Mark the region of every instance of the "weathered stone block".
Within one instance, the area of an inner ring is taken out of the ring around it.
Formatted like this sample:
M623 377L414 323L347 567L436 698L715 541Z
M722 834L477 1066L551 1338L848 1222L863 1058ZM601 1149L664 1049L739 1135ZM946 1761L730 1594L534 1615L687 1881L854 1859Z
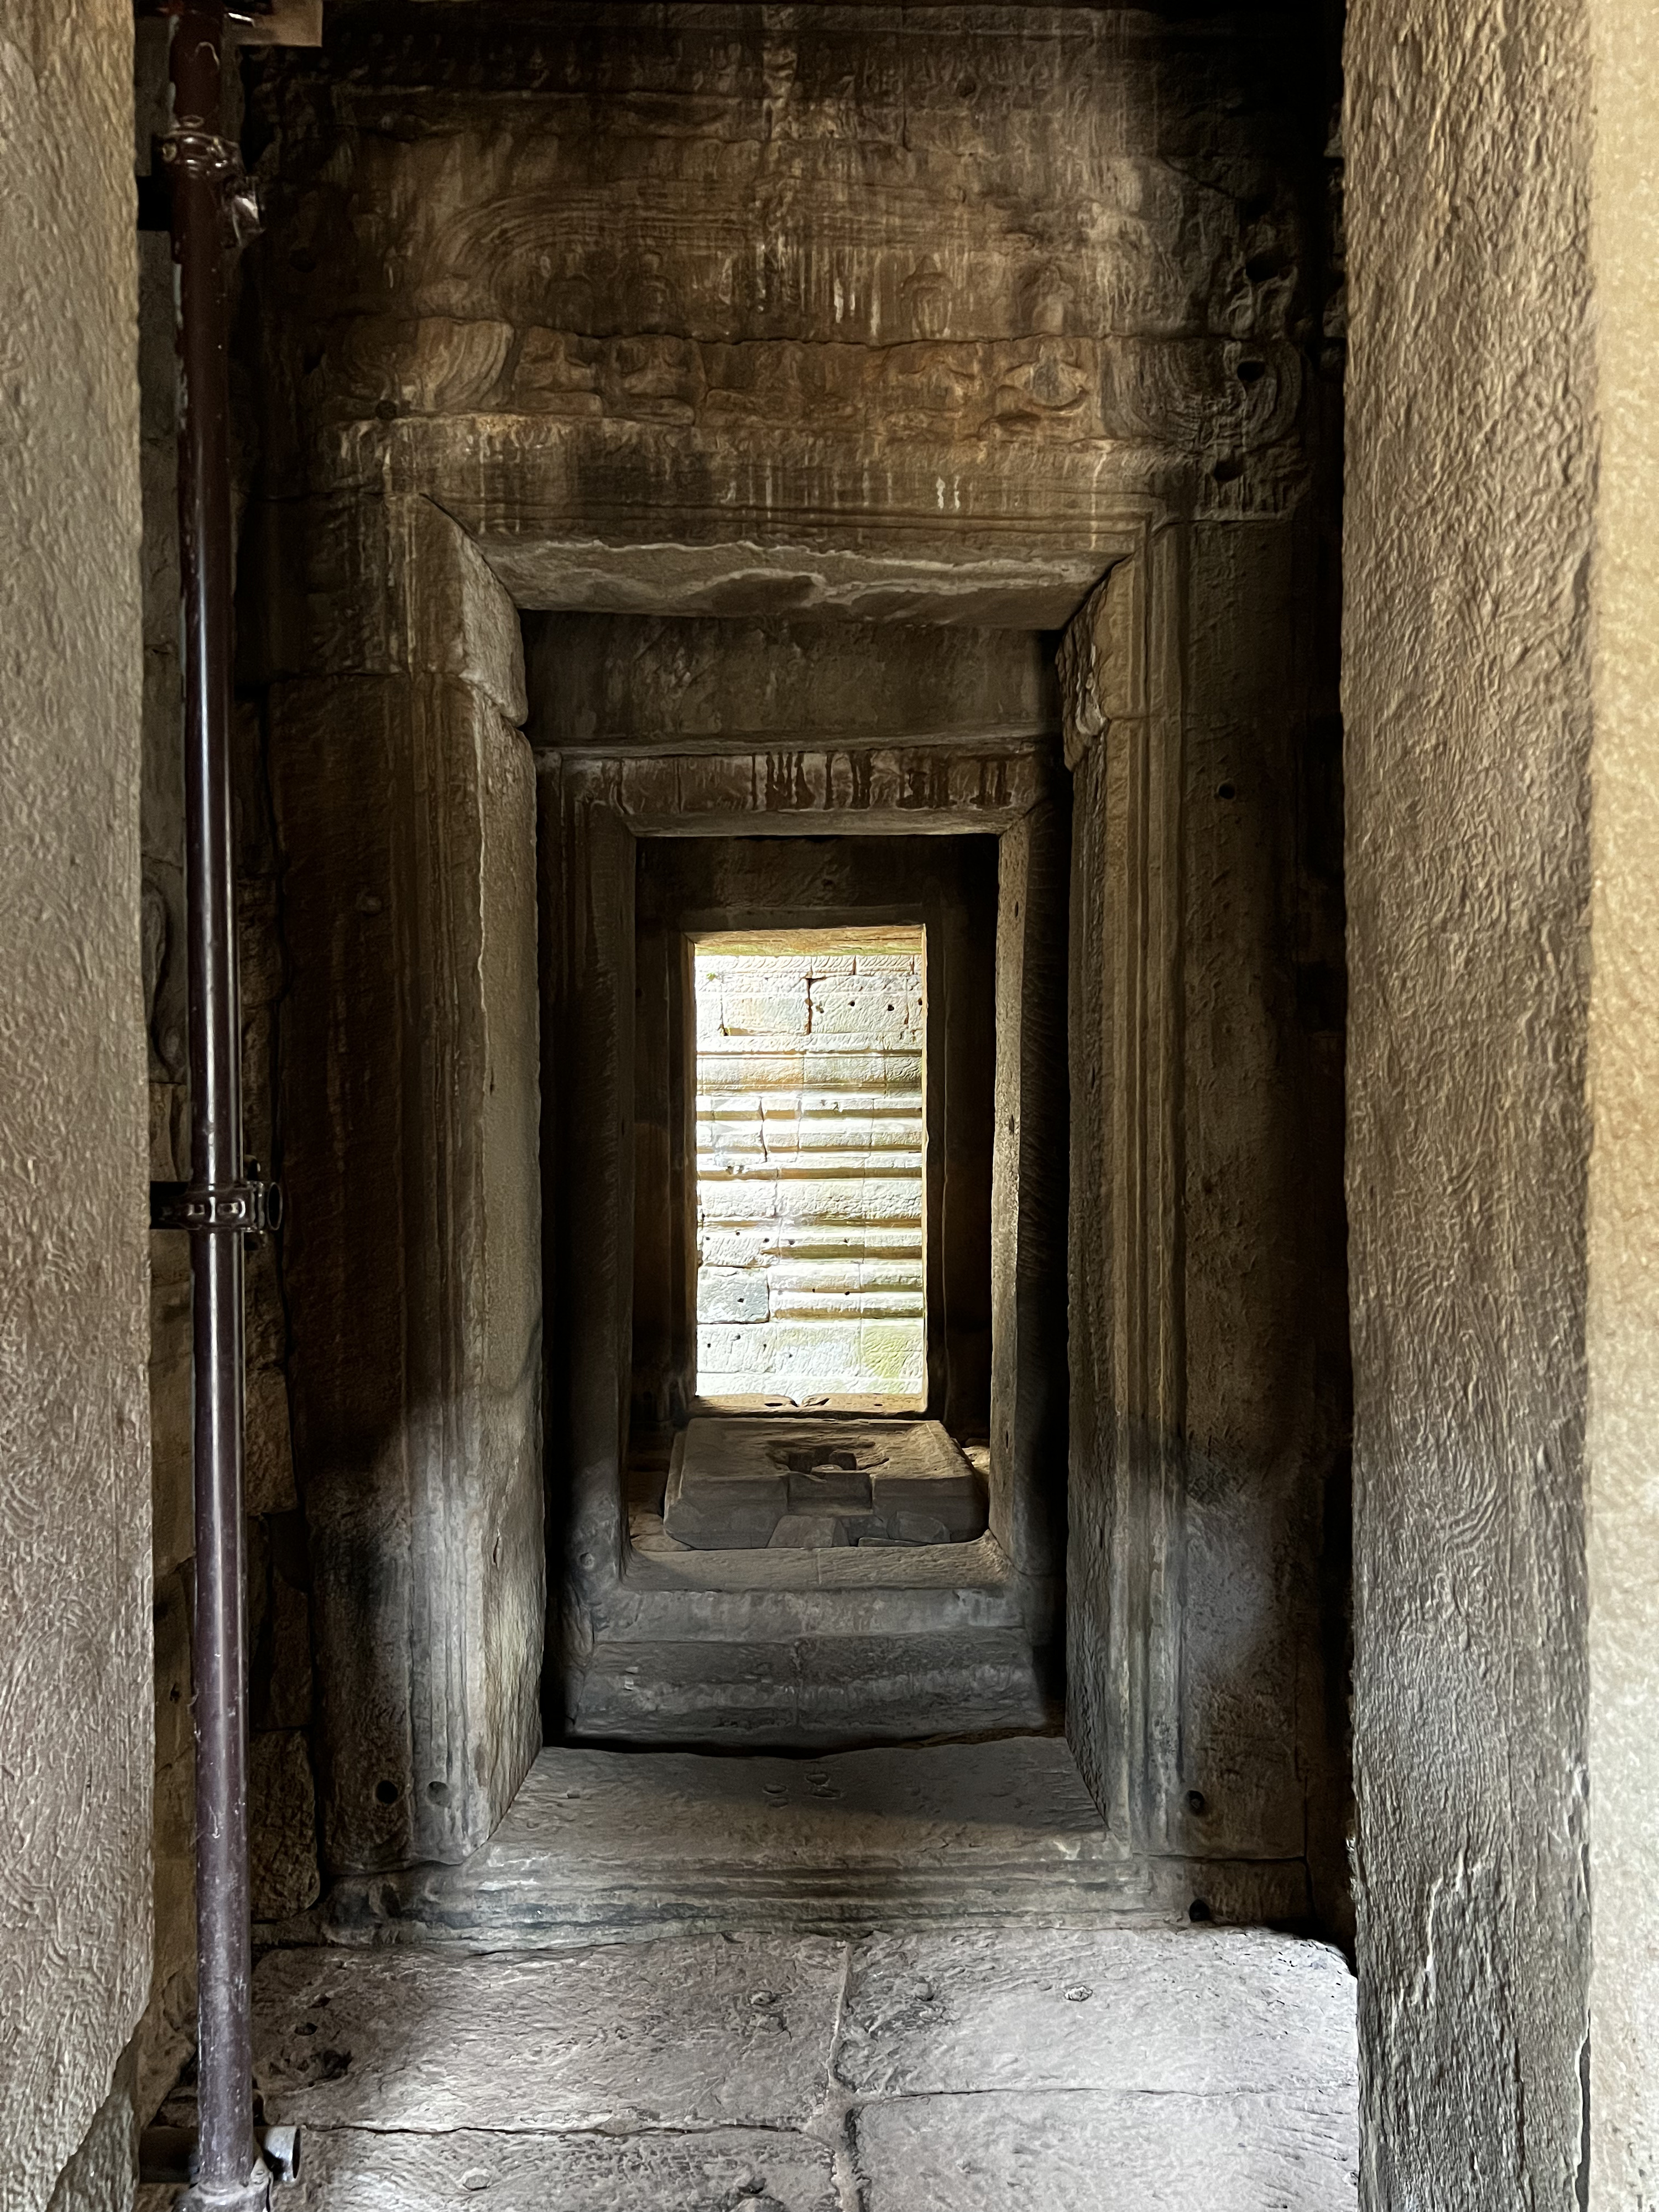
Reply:
M316 2129L307 2136L307 2186L313 2199L352 2212L395 2203L405 2212L429 2212L470 2201L483 2191L509 2204L580 2207L586 2212L841 2212L830 2147L799 2134L723 2127L683 2133L657 2129L629 2135L516 2134L459 2129L438 2134L391 2134L374 2129Z
M247 1511L253 1514L283 1512L296 1504L286 1372L281 1366L252 1367L246 1376L245 1488Z
M387 676L448 678L477 691L515 725L526 718L522 652L516 610L469 537L428 499L417 495L387 500L355 495L313 501L266 502L253 509L246 542L252 586L246 597L259 617L240 638L245 680L270 682L321 677Z
M981 1480L938 1422L903 1420L860 1421L830 1418L784 1419L749 1415L734 1419L698 1418L676 1440L665 1498L665 1527L669 1536L698 1549L839 1546L870 1540L900 1544L971 1540L985 1529L985 1504Z

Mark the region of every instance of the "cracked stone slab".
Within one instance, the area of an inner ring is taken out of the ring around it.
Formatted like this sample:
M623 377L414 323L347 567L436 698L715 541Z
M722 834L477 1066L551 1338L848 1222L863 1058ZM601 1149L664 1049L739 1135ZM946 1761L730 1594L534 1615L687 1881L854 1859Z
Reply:
M1288 2094L1354 2099L1357 2072L1354 1984L1340 1954L1322 1944L1258 1930L966 1927L872 1935L854 1954L836 2064L837 2077L860 2099L987 2091Z
M464 2128L543 2132L732 2125L793 2128L805 2121L825 2094L846 1951L834 1940L735 1936L548 1954L465 1957L407 1950L348 1953L291 1950L268 1954L255 1975L255 2075L269 2120L319 2127L432 2132Z
M1358 2125L1354 2095L1307 2103L1279 2095L1115 2094L1086 2091L928 2095L866 2106L854 2117L854 2153L861 2212L1004 2212L1016 2205L1043 2212L1352 2212L1357 2201Z
M283 2212L448 2212L469 2205L484 2212L842 2212L834 2183L832 2154L824 2144L795 2134L725 2128L698 2134L661 2133L635 2136L493 2134L468 2129L440 2136L318 2128L307 2135L301 2186L283 2191Z

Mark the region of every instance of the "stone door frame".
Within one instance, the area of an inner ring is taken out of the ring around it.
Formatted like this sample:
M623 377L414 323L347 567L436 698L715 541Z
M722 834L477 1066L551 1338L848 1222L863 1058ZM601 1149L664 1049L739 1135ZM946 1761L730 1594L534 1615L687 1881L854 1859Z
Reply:
M357 497L270 507L258 526L249 577L304 576L270 591L258 652L278 724L285 706L308 724L301 766L359 727L367 686L393 735L374 752L374 772L410 773L416 814L462 799L490 844L486 765L461 726L479 713L523 721L520 608L556 606L568 574L588 597L626 576L617 611L650 611L649 572L690 573L699 592L720 568L810 569L857 615L888 586L901 599L926 577L940 611L959 601L975 621L1107 579L1088 600L1069 651L1065 762L1109 826L1107 878L1074 871L1071 930L1072 1187L1069 1211L1073 1475L1083 1454L1104 1461L1116 1504L1103 1545L1112 1596L1109 1652L1074 1649L1089 1626L1072 1605L1073 1684L1105 1683L1112 1710L1067 1717L1090 1784L1126 1848L1157 1850L1178 1719L1182 1326L1179 1261L1181 524L1152 497L1119 491L1105 507L1085 487L1047 516L770 514L758 553L752 518L720 510L653 510L649 544L631 515L604 535L543 510L505 519L477 489L488 473L453 480L441 441L426 465L400 424L377 484ZM334 1869L461 1858L488 1836L534 1753L528 1680L541 1670L542 1556L526 1545L528 1499L514 1498L514 1539L505 1559L461 1436L436 1435L410 1405L395 1478L365 1466L322 1399L337 1364L308 1369L300 1342L293 1381L313 1541L329 1862ZM585 1091L592 1142L619 1146L626 1117L633 842L636 836L752 833L776 764L770 754L696 756L670 746L538 757L536 928L568 899L571 975L603 975L606 949L622 954L610 983L581 993L580 1033L602 1047ZM572 1364L569 1546L579 1601L559 1608L560 1668L579 1666L595 1619L624 1626L630 1608L667 1603L701 1615L720 1594L673 1586L628 1556L618 1485L628 1399L626 1160L591 1181L582 1234L602 1276L581 1319L604 1357ZM826 749L794 757L784 805L763 810L767 834L992 831L1029 866L1054 795L1042 749L948 740L921 746ZM453 1376L483 1375L490 1348L467 1304L486 1247L514 1243L512 1224L405 1206L399 1254L356 1264L356 1294L398 1296L414 1268ZM1034 1433L1024 1312L1040 1310L1041 1162L1021 1158L1000 1114L999 1181L1024 1226L1006 1239L998 1405L1012 1432ZM940 1607L1014 1607L1035 1635L1054 1603L1057 1537L1016 1526L1013 1484L1000 1486L998 1550L975 1588L938 1591ZM362 1015L421 1027L428 1058L450 1011L358 961L314 976L319 1031L362 1035ZM375 1183L376 1136L337 1122L294 1222L351 1218L353 1194ZM464 1158L493 1115L477 1061L447 1103L447 1137ZM812 1624L845 1595L816 1587L765 1594ZM402 903L442 929L430 882L405 868ZM441 794L428 769L434 727L459 735ZM520 1391L512 1416L538 1465L541 1409ZM544 1097L568 1037L542 1040ZM860 1597L873 1633L893 1593L873 1588ZM422 752L398 747L398 724L427 729ZM272 745L280 823L284 785L281 728ZM515 1288L540 1310L541 1269ZM461 962L462 997L489 988ZM530 1267L520 1221L510 1269Z
M1057 1367L1053 1294L1062 1272L1063 1172L1066 812L1059 744L954 741L777 751L660 752L645 759L574 746L538 757L544 899L566 919L560 945L543 922L547 1045L544 1158L555 1167L545 1204L556 1231L548 1297L568 1314L568 1364L550 1390L555 1474L568 1482L564 1666L577 1671L595 1626L661 1632L671 1615L693 1610L704 1632L739 1638L762 1604L770 1624L801 1634L847 1620L848 1601L919 1632L958 1617L963 1589L1044 1644L1056 1632L1063 1549L1063 1481L1044 1480L1043 1458L1064 1460L1063 1364ZM623 1486L632 1372L635 844L653 836L965 835L999 838L998 1039L992 1209L1010 1224L993 1249L991 1533L953 1561L902 1555L638 1554L629 1545ZM574 1109L557 1092L580 1070Z

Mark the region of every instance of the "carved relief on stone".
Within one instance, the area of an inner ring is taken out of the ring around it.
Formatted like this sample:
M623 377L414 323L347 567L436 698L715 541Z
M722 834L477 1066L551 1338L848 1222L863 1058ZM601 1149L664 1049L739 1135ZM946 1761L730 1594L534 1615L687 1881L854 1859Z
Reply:
M1099 414L1096 402L1100 376L1098 349L1073 341L1039 337L1012 349L991 399L994 426L1003 435L1052 436L1065 431L1079 437L1099 434Z
M326 387L331 400L425 414L475 411L491 396L507 360L514 333L507 323L373 316L343 321L337 326L327 359Z
M599 341L571 336L566 331L538 327L523 333L511 391L511 404L517 410L580 416L597 416L604 413L604 401L599 388L599 366L605 350Z
M1235 453L1271 446L1286 436L1294 426L1301 397L1301 359L1296 349L1283 339L1246 343L1200 339L1164 343L1122 338L1108 346L1103 410L1108 434L1195 449L1218 448Z

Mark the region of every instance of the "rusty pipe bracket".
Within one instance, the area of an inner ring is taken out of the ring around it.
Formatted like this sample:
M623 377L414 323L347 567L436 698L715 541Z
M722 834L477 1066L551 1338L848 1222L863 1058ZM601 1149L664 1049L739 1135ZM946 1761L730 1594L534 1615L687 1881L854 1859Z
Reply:
M182 1229L195 1233L240 1233L252 1238L270 1233L281 1225L283 1205L280 1184L262 1180L258 1161L248 1159L243 1181L215 1184L155 1182L150 1186L152 1229Z
M158 137L154 143L154 156L163 180L185 176L198 178L219 187L228 222L229 245L240 251L261 230L261 214L256 185L244 170L240 146L235 141L185 125Z
M235 141L198 128L182 125L161 135L155 142L156 155L165 167L180 173L204 177L214 181L227 181L241 177L242 167L240 147Z

